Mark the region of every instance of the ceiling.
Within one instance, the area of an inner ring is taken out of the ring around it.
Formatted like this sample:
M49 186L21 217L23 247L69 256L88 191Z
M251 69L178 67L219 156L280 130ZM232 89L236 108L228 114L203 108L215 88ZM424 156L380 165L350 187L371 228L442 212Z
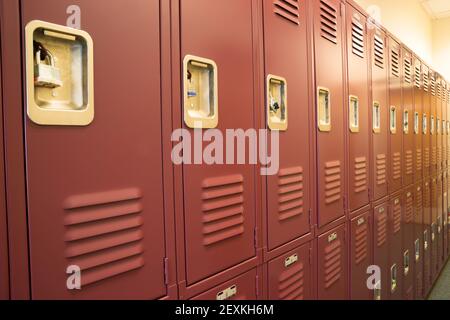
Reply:
M425 9L430 15L433 19L439 19L446 18L450 17L450 0L418 0L421 2Z

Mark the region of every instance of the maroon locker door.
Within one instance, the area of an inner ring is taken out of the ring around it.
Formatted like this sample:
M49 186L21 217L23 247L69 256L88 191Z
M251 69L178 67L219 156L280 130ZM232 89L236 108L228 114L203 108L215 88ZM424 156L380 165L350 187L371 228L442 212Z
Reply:
M437 178L432 177L430 181L431 201L431 211L430 240L431 248L430 246L431 252L431 260L430 264L431 268L430 270L431 284L433 284L435 279L437 275L436 270L437 270L438 258L437 259L438 254L437 249L438 251L437 234L437 225L438 207L437 203L438 199L438 187Z
M350 212L363 207L369 203L370 146L369 141L369 106L368 67L368 43L366 25L367 21L366 17L357 10L351 6L347 6L346 14L347 40L348 86L348 98L347 102L349 118L348 119L348 167L347 171L348 187L349 208Z
M414 200L414 252L413 256L414 266L415 295L416 299L423 299L423 272L424 264L423 235L424 228L423 223L423 187L422 183L418 183L415 185Z
M403 240L402 249L403 258L402 262L403 292L403 299L410 300L414 299L414 261L415 257L414 234L414 200L415 190L414 186L406 188L403 195L403 227L402 236Z
M389 205L385 203L374 208L373 213L374 229L373 227L374 238L373 236L374 242L373 246L374 250L374 265L379 266L381 270L381 280L379 289L374 291L374 299L379 300L387 300L389 296L390 279L389 278L389 250L390 246L389 239Z
M371 215L369 211L356 217L350 222L350 298L353 300L373 300L374 296L374 291L369 289L367 285L367 280L368 276L367 271L369 266L373 265L372 244L372 230Z
M422 99L423 114L422 115L422 142L423 146L422 150L423 154L423 178L426 179L430 177L431 171L431 135L430 131L431 115L431 110L430 89L431 89L429 77L429 67L422 63L423 94Z
M414 84L413 88L414 110L413 120L414 142L414 182L418 183L422 180L423 176L423 150L422 152L423 144L423 114L424 110L423 105L423 98L422 75L422 66L421 62L418 58L414 56L413 58L414 70Z
M341 300L348 299L348 271L346 229L346 225L344 224L318 237L318 300Z
M316 77L317 137L317 177L318 193L317 197L318 205L318 224L320 228L344 215L344 192L345 148L344 133L346 109L343 105L345 101L344 97L343 50L343 38L342 34L344 5L338 0L322 0L313 2L314 22L315 64Z
M436 126L437 112L437 105L436 90L437 92L436 83L436 73L430 69L429 75L430 73L430 133L431 137L430 146L431 152L430 175L433 177L435 177L437 173L437 134L436 130L437 130Z
M258 296L257 294L258 284L258 277L256 268L245 273L228 281L209 290L190 299L193 300L257 300Z
M372 144L373 148L372 153L372 192L374 201L381 199L388 195L388 150L389 128L389 114L388 91L388 65L387 42L386 34L380 29L372 27L369 31L371 35L372 47L372 116Z
M442 213L442 245L441 266L444 267L448 256L447 252L448 248L448 227L447 214L448 192L448 173L444 171L443 176L443 190Z
M312 291L312 251L313 249L311 243L307 243L298 248L268 262L268 296L269 300L310 300L313 298Z
M423 262L424 266L423 271L424 271L423 278L423 296L426 297L427 296L432 284L431 279L431 191L430 180L428 179L423 182L423 250Z
M390 137L389 141L390 159L389 186L389 190L390 194L397 192L402 186L402 138L403 134L402 105L401 79L402 57L399 43L392 38L389 38L389 50L390 54L389 75L389 95L390 101L388 113L389 113L389 123Z
M442 78L441 91L441 105L442 103L441 110L442 114L441 123L441 127L442 143L441 141L442 149L442 171L445 171L447 168L447 155L448 157L447 150L447 96L446 83Z
M36 299L152 299L165 296L164 266L165 246L162 186L162 155L154 150L161 150L161 126L159 24L159 0L137 0L131 5L125 0L109 1L105 0L95 1L81 0L76 2L81 10L81 27L93 37L95 56L95 118L92 124L84 127L66 126L40 126L26 119L26 136L29 240L31 245L30 258L32 297ZM68 17L66 11L73 1L25 0L21 2L23 30L32 19L65 25ZM81 271L81 290L68 290L66 286L67 277L66 270L70 266L78 266ZM123 50L116 50L110 45L118 39ZM132 94L126 89L130 87L130 77L133 77ZM120 19L110 18L119 15Z
M443 175L439 173L437 180L437 195L436 204L437 208L436 213L437 213L436 222L436 231L437 255L436 260L437 260L435 268L436 274L436 278L439 274L442 266L443 260L442 262L443 252L443 217L442 219L443 213L443 199L444 195L443 186Z
M403 262L402 239L402 193L397 193L392 196L390 200L389 211L389 277L389 282L390 300L398 300L402 299Z
M186 282L190 285L256 256L254 239L256 213L255 210L255 176L254 165L244 165L185 165L183 169L184 191L184 211L186 258ZM247 130L254 127L254 115L253 78L252 17L252 0L213 1L205 0L180 0L181 54L181 58L191 55L212 60L216 63L218 76L218 105L219 119L217 127L224 135L226 129L240 129ZM199 9L208 13L199 18Z
M436 170L437 174L440 174L443 168L442 163L443 156L442 153L442 141L443 143L442 134L443 130L442 125L442 113L443 115L442 106L442 101L441 97L442 91L442 84L440 75L436 73L436 140L437 146L436 144L437 154L436 158L437 164L437 168Z
M446 217L447 223L446 222L447 233L446 231L447 237L447 253L446 251L447 259L450 255L450 167L448 168L447 177L447 203L445 204L446 206Z
M414 120L413 92L414 70L412 53L402 46L402 48L403 65L402 72L402 117L401 115L402 121L403 145L403 154L402 183L404 187L409 186L413 184L414 176Z
M267 190L268 212L267 222L268 230L268 246L270 250L310 232L310 179L311 171L309 162L310 148L310 133L314 127L311 121L312 115L309 108L308 85L309 76L308 72L307 13L307 1L303 0L293 3L294 7L278 1L264 1L264 23L265 65L266 79L271 75L284 78L287 86L288 116L288 130L280 132L279 153L280 169L277 175L267 176Z

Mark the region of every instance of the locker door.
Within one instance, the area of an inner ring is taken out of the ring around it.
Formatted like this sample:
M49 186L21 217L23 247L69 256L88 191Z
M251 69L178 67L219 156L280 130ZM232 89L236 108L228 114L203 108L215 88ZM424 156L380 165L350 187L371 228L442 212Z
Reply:
M258 298L256 293L257 291L257 284L258 278L256 269L253 269L233 279L215 287L202 294L195 296L190 300L255 300Z
M348 6L346 14L347 40L348 84L348 97L347 101L348 109L348 157L349 157L347 173L348 185L349 210L353 211L366 205L369 203L369 192L370 157L369 132L368 69L368 43L366 25L368 19L351 6Z
M255 230L255 187L254 166L249 164L239 165L185 165L183 169L184 191L184 214L186 253L186 275L188 286L249 259L255 256L254 234ZM182 0L181 4L181 57L194 56L212 61L217 65L218 123L216 128L225 135L225 129L241 129L245 131L255 127L254 120L253 81L252 16L251 0L210 1L206 0ZM199 9L206 13L199 18Z
M414 108L414 112L412 124L413 125L414 143L414 179L415 183L421 182L423 175L423 150L422 152L423 144L423 130L422 125L424 109L423 108L423 99L422 76L422 68L421 61L416 57L413 58L414 68L414 84L413 88Z
M350 284L351 300L372 300L374 296L374 292L367 287L367 270L369 266L373 265L372 258L372 240L371 215L369 211L353 219L350 226L350 262Z
M444 203L446 207L446 211L445 211L447 223L446 222L447 233L446 231L447 237L447 252L446 250L447 259L450 255L450 169L449 167L447 174L447 201L448 202Z
M414 203L414 253L413 255L415 280L415 296L418 300L423 298L423 270L424 266L423 233L424 229L423 220L423 188L422 183L415 184Z
M390 246L389 237L389 207L387 203L375 207L373 211L374 231L374 242L373 246L374 250L374 265L381 267L381 281L379 289L374 290L374 300L384 300L388 299L390 290L389 259L389 250Z
M310 178L311 172L309 160L310 150L310 133L313 127L309 108L308 83L309 79L308 70L307 19L307 1L302 0L294 3L294 7L278 2L264 1L265 77L267 79L274 75L285 79L287 88L288 127L280 132L279 152L280 169L277 175L267 176L268 225L268 234L269 250L273 249L310 232ZM299 16L292 19L292 14ZM271 101L265 101L267 105Z
M423 185L423 230L423 237L424 259L424 263L423 290L424 297L428 295L428 293L431 288L431 225L431 191L430 180L426 180Z
M423 94L423 98L422 103L423 108L422 121L422 139L423 147L422 149L423 153L423 178L426 179L430 177L431 171L431 135L430 131L431 113L430 87L429 72L429 67L422 63Z
M440 75L436 73L436 115L437 113L436 120L436 127L437 155L436 160L437 158L437 174L441 173L443 167L442 162L443 155L442 154L442 134L443 130L442 125L442 102L441 98L442 90L442 84Z
M269 300L310 300L314 297L312 295L311 276L312 276L311 261L312 245L308 243L273 260L268 263L268 296Z
M431 223L430 227L431 231L430 235L431 241L430 240L431 246L431 271L430 275L431 279L431 284L433 284L436 277L436 273L438 261L438 254L437 227L438 205L437 207L438 197L438 185L437 178L431 178L430 186L431 192Z
M94 70L85 69L95 74L95 119L89 126L60 126L38 125L26 118L26 135L29 239L32 245L30 255L32 298L37 299L153 299L166 295L163 264L165 252L162 186L162 158L155 150L161 150L161 131L159 23L159 1L135 0L131 6L126 0L108 1L104 0L96 1L81 0L76 2L81 10L81 28L92 35L95 55ZM25 0L21 2L23 29L32 19L65 25L68 18L66 11L73 1ZM68 290L66 283L71 266L81 271L81 290ZM70 70L64 63L73 56L63 50L54 55L58 67ZM71 37L50 32L45 39L57 42L55 48ZM50 99L58 105L61 91L54 90ZM123 50L113 47L111 43L118 43ZM130 94L130 77L134 79ZM121 19L109 19L118 15ZM75 60L76 47L72 53Z
M343 3L338 0L322 0L314 2L314 29L316 85L317 152L318 216L318 224L320 228L344 215L344 189L345 151L344 129L346 110L343 105L345 100L344 95L343 54L342 50L343 42L342 32L343 24L342 18L343 10Z
M413 61L411 52L402 47L403 64L402 73L402 103L403 107L402 112L402 122L403 144L403 165L402 172L403 186L408 186L413 183L414 175L414 117L413 94L413 83L414 79L413 68Z
M443 246L441 258L441 266L444 266L446 262L447 258L448 242L448 235L447 214L448 192L448 176L447 172L444 172L443 177L443 194L442 215L442 246Z
M348 287L347 252L346 229L346 225L344 224L318 237L318 300L344 300L348 298Z
M439 274L442 266L443 248L443 203L444 194L443 187L443 177L440 173L437 179L437 199L436 204L437 208L436 227L437 256L436 259L437 260L436 265L436 278Z
M390 249L389 254L389 278L390 300L400 300L402 297L403 268L402 233L402 194L399 193L391 197L389 209L389 246Z
M372 143L373 147L372 154L372 177L373 201L381 199L387 195L388 191L387 180L388 182L388 148L389 126L388 80L388 66L387 39L385 34L381 29L374 28L370 29L372 45L372 123Z
M415 257L414 234L414 185L404 190L403 199L403 224L402 239L403 237L402 252L403 257L402 264L403 290L403 299L408 300L412 300L414 297L414 261Z
M389 185L389 191L391 194L399 190L402 186L402 139L403 133L402 104L401 80L402 60L400 46L396 41L389 37L390 66L389 67L390 72L389 91L389 96L390 100L389 107L389 117L390 137L389 141L390 151L390 162Z
M443 79L442 81L441 88L441 105L442 103L441 109L442 115L441 122L441 126L442 144L441 142L442 148L442 171L445 171L447 168L447 98L446 83Z
M437 92L436 83L436 75L434 71L430 71L430 123L431 155L430 174L433 178L437 173L437 129L436 125L437 115L437 103L436 90Z

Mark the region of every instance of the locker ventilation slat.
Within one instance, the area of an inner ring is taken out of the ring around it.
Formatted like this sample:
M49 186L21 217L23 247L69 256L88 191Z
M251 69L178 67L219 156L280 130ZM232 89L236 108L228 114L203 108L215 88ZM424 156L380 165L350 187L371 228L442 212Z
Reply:
M417 172L421 172L422 170L422 164L423 166L422 159L422 149L416 149L416 170Z
M436 93L437 97L440 98L441 96L441 85L440 81L437 81L436 88L437 88Z
M364 261L368 256L368 227L367 222L364 222L364 223L356 228L355 235L355 263L358 265Z
M430 78L431 95L436 96L436 80L433 74L432 74Z
M377 35L375 35L374 38L374 61L376 66L382 69L384 69L384 46L385 46L383 38Z
M423 90L426 92L430 91L429 90L429 78L428 71L424 71L422 75L423 75Z
M405 60L404 58L404 73L405 81L408 83L412 83L412 64L410 59L406 58Z
M397 152L398 153L394 153L392 157L392 176L393 180L396 180L401 179L401 153Z
M429 168L430 166L430 151L429 147L425 147L424 150L424 166L425 168Z
M431 153L431 162L432 166L438 165L437 164L437 149L434 145L431 150L432 150Z
M367 190L367 160L365 157L355 158L354 169L354 191L355 193L359 193Z
M413 173L413 153L411 150L407 150L405 156L405 174L408 175L412 175Z
M413 222L414 216L413 199L412 195L411 195L406 198L405 209L405 222L408 223L408 224Z
M399 64L400 60L399 52L395 50L391 50L391 75L398 78L400 75L400 68Z
M231 175L228 176L205 179L202 184L203 190L202 195L203 205L202 203L203 217L203 245L208 246L221 242L231 238L237 237L244 233L244 209L243 205L244 201L244 181L242 175Z
M380 186L385 184L386 182L386 156L385 154L378 154L376 158L376 180L377 186Z
M282 272L279 278L279 283L278 288L279 298L283 300L303 300L304 296L304 264L301 262L297 262L286 270Z
M394 233L396 233L400 232L401 228L402 218L402 210L400 202L396 203L398 204L394 204L393 211L393 229Z
M419 89L421 88L421 69L420 64L418 64L415 66L415 70L414 83L415 87Z
M325 254L324 277L324 281L325 281L324 285L326 289L330 288L330 287L340 280L343 269L342 262L342 245L340 239L336 239L330 244L325 248Z
M297 25L301 24L300 23L299 16L299 7L298 0L278 0L274 1L274 13L279 16Z
M321 32L321 36L326 39L335 44L337 44L337 11L331 3L330 5L327 1L321 0L320 3L320 10Z
M387 240L388 230L388 219L387 214L388 213L384 212L383 213L379 213L378 212L376 224L377 223L376 233L377 237L377 247L381 247L385 244Z
M365 56L365 32L363 24L362 24L358 21L353 20L355 21L352 21L352 53L362 58L366 57Z
M303 214L303 195L303 167L292 167L294 168L283 169L279 171L279 177L278 181L279 189L279 213L278 217L280 221L287 220L298 216Z
M328 205L337 201L341 200L341 165L340 161L333 161L325 163L325 203Z
M141 192L137 189L124 189L69 197L64 204L66 215L63 220L66 228L65 238L66 246L65 255L71 265L79 266L82 274L81 281L83 287L118 275L136 270L144 266L143 254L144 250L144 235L141 228L143 224L141 197Z
M415 193L415 197L414 202L415 200L415 210L417 210L417 215L416 215L419 219L420 220L415 223L420 223L421 220L422 222L422 213L423 203L422 188Z

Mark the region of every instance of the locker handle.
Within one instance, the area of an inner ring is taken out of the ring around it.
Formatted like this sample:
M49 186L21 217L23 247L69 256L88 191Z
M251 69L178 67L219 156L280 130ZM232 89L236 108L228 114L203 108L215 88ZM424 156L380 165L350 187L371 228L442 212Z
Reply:
M430 120L430 135L434 135L435 127L434 117L435 116L431 115Z
M439 117L436 119L436 134L438 134L438 136L441 132L441 121Z
M288 120L287 97L287 82L285 78L273 75L268 75L267 80L267 86L266 91L267 95L266 99L267 103L267 116L268 126L270 130L286 131L288 126Z
M381 131L381 116L380 103L376 101L374 102L373 103L373 132L377 134L379 134Z
M434 242L435 240L436 227L436 223L433 223L431 226L431 242Z
M427 251L428 249L428 241L429 243L428 234L428 230L425 230L424 233L424 250Z
M424 113L423 115L422 122L422 130L424 135L428 134L427 133L427 129L428 125L427 125L428 123L427 114Z
M359 131L359 99L357 96L351 95L349 97L349 128L351 133L358 133Z
M184 123L190 128L216 128L218 124L218 69L216 63L212 60L191 55L186 55L183 62L183 80L184 102Z
M237 293L237 286L235 285L233 285L220 292L216 294L216 300L227 300L236 295Z
M408 134L409 132L409 112L408 110L404 110L403 115L403 130L404 134Z
M391 134L396 134L397 130L397 115L396 108L395 106L391 106L390 109L390 130Z
M417 263L420 259L420 241L418 238L415 242L415 260Z
M375 284L374 295L374 300L378 300L377 301L381 300L382 296L381 287L381 281L379 281Z
M324 132L331 132L331 103L330 90L326 88L322 87L318 87L317 94L318 95L317 99L318 127L319 131Z
M420 120L419 117L419 113L417 112L415 112L414 117L414 134L419 134L419 124Z
M442 135L445 135L446 133L446 121L444 120L442 120L442 132L441 130Z
M406 277L409 273L410 267L410 259L409 250L406 250L404 253L403 258L404 274Z
M391 292L394 293L397 287L397 265L395 264L393 264L391 268Z

